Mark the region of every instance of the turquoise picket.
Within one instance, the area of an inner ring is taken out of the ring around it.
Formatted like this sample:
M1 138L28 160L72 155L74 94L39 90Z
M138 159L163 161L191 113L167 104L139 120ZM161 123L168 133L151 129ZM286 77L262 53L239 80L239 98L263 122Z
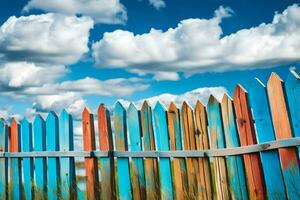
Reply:
M34 171L33 158L24 157L23 160L23 169L24 185L23 183L24 191L24 195L26 200L29 200L34 199L33 186L33 173ZM28 121L25 117L21 122L21 127L22 147L22 152L31 152L33 149L32 127L32 124L28 122Z
M126 115L126 111L119 101L117 102L114 109L114 119L115 141L115 146L116 150L121 151L127 151L128 149L127 134ZM120 200L128 200L132 199L132 192L129 167L129 162L128 158L117 158L117 171L119 196Z
M47 197L47 193L46 195L47 189L46 185L47 183L46 162L46 158L42 157L39 157L35 158L35 198L40 199L46 199ZM46 136L45 123L43 119L40 115L36 115L36 116L33 123L34 137L34 145L33 147L34 151L45 151L46 149Z
M127 113L128 117L127 116L128 122L128 133L130 141L129 151L140 151L142 150L141 135L140 118L140 114L139 112L133 103L131 103L128 109ZM132 158L131 165L131 172L133 173L131 177L133 177L132 182L133 194L134 198L136 195L140 197L138 198L145 199L146 197L145 182L144 167L143 158Z
M48 199L50 200L54 200L58 199L58 187L59 167L58 158L54 157L50 157L48 158L47 169L47 181ZM53 112L49 112L46 121L46 150L49 151L58 151L59 140L58 135L58 119L57 115Z
M256 129L256 134L258 142L259 143L274 141L276 140L274 130L272 125L272 121L271 116L266 89L263 83L258 79L256 79L251 86L251 89L249 95L250 104L252 108L253 113L253 117L255 121ZM282 175L279 156L277 150L270 151L260 152L264 175L267 193L269 199L286 199L285 188ZM289 193L289 188L287 188L287 189Z
M162 151L166 151L170 150L168 134L167 120L167 116L166 109L160 102L157 102L155 107L153 111L155 132L154 130L156 139L157 149L157 150ZM159 163L159 172L160 180L161 194L161 199L165 200L166 199L173 199L173 193L172 184L171 171L170 158L160 158Z
M11 158L10 161L10 189L10 198L14 200L21 200L22 198L22 181L21 162L21 158ZM16 119L14 118L13 118L9 128L9 151L12 152L20 152L21 148L21 141L20 126Z
M248 199L246 180L243 160L242 156L226 156L227 163L228 177L229 178L231 194L233 199ZM232 148L239 147L240 145L235 118L232 99L226 94L224 94L221 105L222 117L226 146L226 148Z
M8 165L7 158L2 158L4 157L0 158L0 199L6 199L7 197L7 192L8 174ZM5 152L7 151L8 143L8 128L5 121L2 119L0 119L0 150L1 152Z
M59 161L60 167L60 185L61 195L62 199L70 199L71 196L76 196L76 195L80 198L83 196L79 190L77 190L76 186L75 168L75 164L74 157L61 157ZM64 109L63 109L59 117L59 151L73 151L74 149L74 142L73 123L72 116ZM78 195L76 194L76 190L78 193Z
M211 95L208 102L207 107L207 116L209 128L209 134L210 148L213 149L225 148L226 147L223 129L221 111L220 104L213 95ZM215 184L217 199L230 199L230 195L229 190L225 159L224 157L215 157L212 159L213 165L213 167L215 175Z

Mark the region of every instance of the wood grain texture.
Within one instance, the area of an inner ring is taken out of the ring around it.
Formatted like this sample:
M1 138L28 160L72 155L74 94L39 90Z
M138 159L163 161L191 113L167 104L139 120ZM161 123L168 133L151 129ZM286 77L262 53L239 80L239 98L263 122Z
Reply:
M8 198L7 194L8 176L8 162L7 158L0 158L0 199L4 199ZM8 151L7 146L8 148L8 127L4 119L0 119L0 152L6 152Z
M145 168L145 175L146 193L147 199L156 199L160 197L159 179L158 168L158 163L157 158L145 158L144 164ZM142 106L141 113L141 124L143 140L143 150L146 151L152 151L156 150L155 143L154 133L153 129L152 112L151 108L147 102L148 101L145 101Z
M10 186L11 190L9 191L11 199L17 200L21 200L22 198L22 185L21 164L21 159L19 158L11 158L10 167L11 171L10 172ZM20 127L16 119L14 117L9 128L9 152L19 152L21 149Z
M226 158L227 162L228 178L230 186L230 192L233 199L248 199L245 171L244 170L244 165L242 156L229 156ZM239 147L240 145L236 124L234 111L232 99L226 94L224 94L221 104L221 109L222 117L226 147L226 148L230 148Z
M241 86L237 85L234 92L234 108L236 116L238 130L240 141L240 145L243 146L257 144L254 127L253 120L250 108L248 102L248 98L246 90ZM258 153L249 154L243 155L247 180L249 199L262 199L266 198L265 185L263 177L260 157Z
M159 102L157 102L155 107L153 111L154 118L155 134L156 138L157 150L161 150L166 151L170 150L169 139L168 129L167 124L167 117L166 108ZM172 186L171 167L170 162L170 158L160 158L159 166L160 186L161 191L160 194L160 198L164 200L168 199L173 199L174 195L173 189Z
M115 149L121 151L127 151L128 149L127 134L126 111L119 101L117 102L114 109L114 119L115 141ZM118 189L119 199L124 200L128 200L133 198L132 193L131 182L130 175L129 162L128 158L117 158L117 165L118 185Z
M99 187L98 189L99 184L97 159L89 157L85 159L86 182L87 192L87 198L90 199L99 199ZM83 147L85 151L92 151L96 149L95 142L94 122L93 113L92 115L88 108L84 108L83 112L82 113L82 117L83 139Z
M173 158L172 163L172 173L173 181L174 193L175 199L179 199L177 200L188 198L187 194L188 190L187 174L186 167L185 159L183 158ZM168 125L168 129L170 141L170 150L183 150L180 122L180 115L179 110L173 102L171 102L167 113Z
M113 157L110 157L106 158L99 158L100 170L101 175L100 190L100 199L116 199L115 182L115 176L114 169L115 171L114 163L114 159ZM104 105L105 104L101 104L98 109L98 123L99 143L99 147L100 151L106 151L113 150L113 142L111 126L110 115L109 111L108 111Z
M34 159L35 165L35 175L34 173L35 181L35 198L40 199L46 199L47 197L47 171L46 158L44 158L38 157ZM34 151L45 151L46 149L46 137L45 122L41 116L36 114L33 124L34 141L34 145L33 147Z
M48 199L50 200L54 200L58 199L59 195L59 187L58 189L59 181L59 171L58 158L52 157L47 159L47 179ZM53 112L49 112L46 121L46 150L49 151L58 151L59 149L59 139L58 133L59 135L58 128L58 119L57 115Z
M67 158L61 158L59 159L60 167L60 179L61 197L64 199L75 199L81 195L81 191L77 190L76 180L75 169L75 161L73 157ZM60 112L59 119L59 150L62 151L73 151L74 149L74 142L73 123L72 116L64 109Z
M289 119L289 115L285 100L285 92L283 82L277 74L272 73L268 81L267 88L268 95L271 112L272 116L274 129L277 140L293 137L292 132L292 128ZM288 197L291 199L300 199L300 176L299 165L298 161L297 148L293 147L287 148L279 148L279 153L284 180L288 193Z
M196 150L196 143L195 132L193 116L193 112L191 108L185 100L182 105L181 111L182 121L183 138L184 144L184 150ZM198 192L198 184L200 181L200 177L198 159L196 158L186 158L187 175L188 181L188 197L191 198L198 198L199 193Z
M196 106L194 111L195 121L195 129L196 145L196 149L199 150L205 150L209 149L209 143L207 127L208 126L207 121L206 109L205 108L203 104L199 101L197 101ZM200 199L209 200L207 199L212 199L212 187L211 178L210 165L209 158L200 158L198 159L199 165L199 171L200 179L198 183L198 187L200 187L199 192Z
M268 99L266 88L260 80L255 79L252 84L249 96L256 127L256 132L258 143L270 142L276 140L272 124ZM263 174L265 179L266 187L266 191L269 199L286 199L285 188L283 180L278 152L277 150L261 152L261 158L263 170Z
M213 149L225 148L225 141L223 129L222 122L221 110L219 102L215 99L215 97L211 95L208 101L207 110L207 116L209 127L210 133L209 131L210 137L209 136L210 142L210 148ZM213 166L215 178L216 195L217 199L230 199L231 197L229 191L227 174L226 163L225 157L216 157L212 159L213 161Z
M130 141L130 146L129 150L132 151L141 151L142 149L141 131L140 122L140 113L137 109L133 103L131 103L127 111L128 133L128 138ZM143 158L132 158L130 166L131 168L131 177L133 193L133 198L136 200L142 200L146 199L145 182L144 167Z

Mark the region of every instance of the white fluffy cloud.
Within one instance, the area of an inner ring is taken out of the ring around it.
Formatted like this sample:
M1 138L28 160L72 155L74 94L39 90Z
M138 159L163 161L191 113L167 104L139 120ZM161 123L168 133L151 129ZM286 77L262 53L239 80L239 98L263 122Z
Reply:
M87 17L64 16L59 14L50 14L34 15L17 17L13 16L8 19L0 28L0 57L2 60L13 61L24 61L40 63L46 63L66 65L75 63L89 50L88 45L89 31L93 26L93 21Z
M166 5L164 1L165 0L149 0L149 2L154 8L158 10L165 7Z
M243 29L235 33L224 36L220 24L224 17L228 17L234 12L229 8L221 7L215 11L215 16L210 19L187 19L182 21L174 28L170 28L166 31L151 29L149 33L134 35L134 33L128 31L120 30L105 33L103 38L99 41L93 44L93 56L96 62L99 67L122 68L141 74L165 74L168 72L183 72L187 75L212 71L241 70L257 68L265 68L292 62L296 62L300 60L300 7L296 4L289 7L281 13L276 13L271 23L263 23L258 26L247 29ZM156 75L154 78L161 81L163 76ZM173 73L171 77L175 77Z
M166 93L156 96L151 97L144 99L139 100L133 103L135 103L140 108L146 99L151 106L155 106L156 102L159 101L165 105L165 106L169 106L170 103L173 102L179 107L181 107L182 103L186 100L190 105L195 106L198 99L199 100L206 105L210 95L214 95L217 99L217 100L221 101L222 97L223 97L224 93L227 93L227 90L223 87L219 86L221 87L208 87L198 88L190 91L184 92L186 93L176 95L174 94ZM127 109L130 103L129 101L122 99L117 100Z
M78 14L91 17L96 23L117 24L124 24L127 20L127 13L125 7L121 4L119 0L30 0L27 5L23 9L24 11L28 11L32 9L40 9L46 11L64 14L69 15L74 15Z

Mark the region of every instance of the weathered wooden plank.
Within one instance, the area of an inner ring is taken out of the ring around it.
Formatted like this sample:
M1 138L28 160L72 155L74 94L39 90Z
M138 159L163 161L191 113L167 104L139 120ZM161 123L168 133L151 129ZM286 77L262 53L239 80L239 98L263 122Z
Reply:
M230 192L233 199L248 199L246 180L244 168L243 160L242 156L229 156L226 158L227 162L228 178L230 185ZM240 145L236 124L235 117L232 100L227 94L224 94L221 104L221 109L223 125L226 145L227 148L239 147Z
M141 136L140 117L140 113L137 109L133 103L131 103L129 107L127 112L128 128L128 138L130 141L129 151L141 151L142 149ZM144 167L143 158L132 158L130 168L131 166L131 178L133 193L133 198L136 200L142 199L146 199L145 184Z
M22 198L22 185L21 164L21 159L19 158L11 158L10 167L11 171L10 172L10 188L11 186L10 194L10 198L15 200L21 200ZM9 152L19 152L21 149L20 127L18 123L14 117L9 128Z
M185 159L183 158L173 158L172 163L172 172L174 193L175 199L179 199L177 200L188 198L187 194L188 190L187 174L186 167ZM170 141L170 150L183 150L180 122L180 115L179 110L173 102L171 102L167 113L168 125L168 129Z
M47 197L47 173L46 158L35 158L35 198L40 199L46 199ZM34 151L45 151L46 149L46 136L45 123L43 119L40 115L36 115L36 116L33 123L34 139L34 145L33 147Z
M157 158L145 158L144 164L145 170L145 175L146 193L147 199L157 199L160 197L159 180L158 169L158 165ZM146 100L143 104L141 111L141 122L143 141L143 150L148 151L153 151L156 149L155 146L155 141L153 129L152 116L152 111L150 107L147 102Z
M155 107L153 111L154 119L155 135L157 147L157 150L166 150L166 151L170 150L169 143L168 131L167 122L167 116L165 107L159 102L157 102ZM166 199L173 199L173 194L172 183L171 172L170 159L168 158L160 158L159 165L160 187L161 191L160 196L161 194L161 199L165 200Z
M262 82L257 79L252 84L249 96L250 103L251 105L256 127L256 132L258 143L268 142L276 140L273 128L272 123L266 90L266 89ZM277 149L272 151L261 152L261 158L264 175L266 186L266 190L268 199L286 199L285 189L281 170L280 166L280 162Z
M234 109L236 114L236 118L238 130L240 141L240 145L245 146L255 144L257 144L254 127L253 120L250 108L248 104L248 98L246 90L240 85L237 85L234 94ZM249 199L264 199L266 196L265 189L265 185L263 177L260 157L258 153L251 154L247 154L243 155L247 180Z
M115 141L115 149L121 151L127 151L128 149L127 134L126 115L126 111L119 101L117 102L114 109L114 119ZM117 158L117 166L118 182L118 186L119 198L122 200L132 199L132 192L129 167L129 162L128 158Z
M113 156L108 158L99 158L100 170L101 175L100 190L100 199L114 199L116 198L115 183L115 175L114 171L115 169L114 164L114 160ZM113 150L113 143L111 127L110 114L103 104L101 104L98 109L98 123L99 143L99 147L100 151L106 151Z
M194 111L195 121L195 129L196 145L196 149L199 150L208 150L209 148L209 142L207 128L207 117L205 108L203 104L199 101L197 101L196 106ZM198 183L198 187L200 187L199 191L199 195L201 199L206 200L212 199L212 188L209 158L200 158L198 159L199 165L199 171L200 179Z
M75 167L75 161L73 157L69 157L64 158L60 158L59 160L60 172L60 185L61 195L62 199L76 199L77 193L77 188L76 184ZM73 123L72 116L64 109L63 109L59 117L59 150L62 151L73 151L74 149L74 142Z
M89 158L85 158L85 162L86 180L86 185L87 191L86 189L88 199L98 199L99 197L98 190L98 186L99 184L97 159L93 157L87 157ZM83 147L85 151L91 151L96 149L95 140L94 124L94 120L93 116L87 107L83 110L82 114L82 118L83 138Z
M191 108L185 100L182 105L181 111L183 136L184 148L186 150L196 150L195 130L194 127L193 112ZM198 159L196 158L186 158L187 175L188 183L188 198L197 198L199 194L198 191L198 183L200 179L199 168Z
M34 199L33 186L33 182L34 178L33 173L34 171L33 158L23 158L23 173L24 181L23 185L24 189L24 196L26 200ZM21 122L21 128L22 148L22 152L31 152L33 151L33 147L32 128L32 124L28 122L28 121L25 117Z
M268 81L267 88L268 95L271 112L272 116L274 129L277 140L293 137L291 125L289 119L289 114L286 106L285 97L285 93L284 89L283 82L277 74L272 73ZM288 148L279 148L279 153L281 164L285 185L287 190L287 194L289 199L300 199L300 175L298 159L297 151L297 147L290 147Z
M7 158L0 158L0 199L6 199L7 197L8 176L8 162ZM4 119L0 119L0 152L6 152L8 151L7 146L8 148L8 127Z
M207 116L210 133L210 138L209 136L210 142L210 148L212 149L225 148L225 140L223 130L222 121L221 110L219 102L215 99L215 97L211 95L208 102L207 109ZM213 165L215 177L217 199L229 199L230 195L228 185L227 173L225 157L217 157L213 158Z
M59 195L59 191L58 189L59 181L58 183L59 177L59 167L58 158L53 157L49 157L47 160L47 184L48 196L48 200L54 200L58 199ZM57 151L59 150L58 119L57 115L53 112L49 112L46 121L46 150L49 151Z

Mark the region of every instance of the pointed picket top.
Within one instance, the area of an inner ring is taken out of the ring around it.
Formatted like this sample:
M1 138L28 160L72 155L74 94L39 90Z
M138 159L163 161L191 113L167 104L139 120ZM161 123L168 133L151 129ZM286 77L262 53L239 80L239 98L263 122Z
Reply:
M223 98L222 96L221 104L225 104L229 101L233 101L233 99L228 93L224 93Z
M174 102L171 102L169 106L168 112L174 113L178 113L179 112L177 107Z
M20 122L22 126L27 125L30 123L26 117L25 117L20 121L22 122Z
M82 113L82 118L89 118L89 117L91 113L90 109L87 107L85 107Z
M237 84L234 91L234 93L233 97L234 95L233 99L237 99L241 96L245 96L248 92L247 91L242 85L238 84Z
M4 118L0 118L0 126L2 127L6 125L7 124L5 119Z
M46 119L47 122L55 119L56 118L58 118L55 112L53 111L49 111L49 112Z
M15 127L19 124L16 118L14 117L13 117L11 122L10 127Z
M99 115L99 114L104 112L105 113L106 112L106 108L104 103L101 103L99 106L97 111L98 115Z
M296 69L290 69L290 73L289 73L287 78L286 83L290 83L289 84L293 85L298 82L299 82L300 78L299 74L294 70Z
M166 107L159 101L157 101L157 102L153 110L155 111L153 112L156 112L167 111Z
M127 108L128 112L137 112L138 110L136 105L132 102L129 104L128 110Z
M68 118L69 116L69 115L68 111L64 108L60 113L59 117L60 115L60 118L65 118L63 117Z
M181 109L184 110L192 110L192 108L189 103L185 100L184 102L183 100L182 107Z
M208 101L208 105L213 104L218 104L219 102L214 95L211 94Z
M200 110L206 107L204 105L200 100L197 100L195 108L195 110L199 110L198 109Z
M34 119L34 123L33 121L34 125L35 123L39 123L43 121L44 121L44 120L40 114L37 114Z
M145 100L142 105L141 110L143 110L149 108L150 106L149 102L146 100Z
M267 85L274 83L281 82L282 84L283 81L279 75L277 73L273 72L272 72L268 80L268 84Z
M125 112L126 110L122 104L122 103L118 101L118 102L115 103L114 110L117 111L121 111Z

